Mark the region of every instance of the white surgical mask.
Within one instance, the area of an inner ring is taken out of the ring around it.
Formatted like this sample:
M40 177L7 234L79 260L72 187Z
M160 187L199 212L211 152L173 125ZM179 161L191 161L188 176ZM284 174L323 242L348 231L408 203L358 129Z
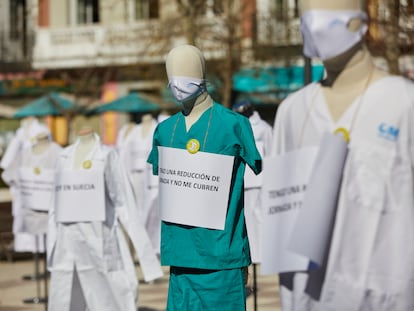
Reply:
M366 13L362 11L350 11L346 10L342 11L334 10L311 10L303 15L301 19L301 28L304 44L304 55L311 58L318 58L323 61L337 56L343 53L362 40L368 28L366 23L367 19ZM360 28L354 32L348 29L349 22L354 18L361 19L364 23Z
M205 79L200 79L187 77L177 76L172 76L169 81L169 86L173 94L177 101L181 102L195 98L202 94L206 90L205 83Z

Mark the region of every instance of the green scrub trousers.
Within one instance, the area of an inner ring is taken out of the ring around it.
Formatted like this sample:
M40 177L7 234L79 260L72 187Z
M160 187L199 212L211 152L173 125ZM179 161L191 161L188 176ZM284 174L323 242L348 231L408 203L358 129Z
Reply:
M189 268L170 267L170 279L167 306L167 311L242 311L246 310L246 302L244 272L243 268L220 270L209 270Z

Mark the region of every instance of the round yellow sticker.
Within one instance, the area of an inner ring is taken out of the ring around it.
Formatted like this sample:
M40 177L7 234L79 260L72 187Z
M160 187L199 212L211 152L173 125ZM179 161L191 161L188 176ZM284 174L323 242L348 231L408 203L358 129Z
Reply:
M187 151L192 154L194 154L198 152L200 148L200 142L196 139L191 139L187 142L186 147Z
M346 142L348 143L350 140L350 135L348 130L342 127L339 128L334 131L335 136L337 134L341 134Z
M34 171L34 174L38 175L42 172L41 171L39 167L35 167L33 171Z
M83 168L86 169L90 169L92 166L92 161L90 160L85 160L82 164Z

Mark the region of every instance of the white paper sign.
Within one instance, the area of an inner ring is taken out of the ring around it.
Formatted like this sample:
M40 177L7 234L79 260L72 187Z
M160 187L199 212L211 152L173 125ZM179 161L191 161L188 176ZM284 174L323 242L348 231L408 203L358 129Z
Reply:
M291 237L290 244L290 249L295 252L306 256L319 265L323 263L329 247L336 210L338 195L342 178L342 174L347 154L347 144L343 138L327 132L322 138L320 147L304 199L303 205L294 228L294 233ZM306 227L306 231L298 229Z
M80 222L105 221L105 209L104 176L103 171L95 169L96 170L63 170L57 174L56 191L56 218L58 222Z
M21 199L22 207L34 210L44 211L48 211L50 205L54 195L55 183L55 171L50 169L21 167L19 170L19 179L18 183Z
M160 202L161 217L164 221L193 226L200 227L223 230L224 229L229 197L234 160L233 156L222 155L202 152L191 154L186 150L163 147L158 147L159 153L159 180Z
M262 236L262 253L261 274L266 275L276 273L298 271L307 271L309 264L308 258L290 251L288 243L296 221L297 216L301 208L303 199L317 152L317 148L310 147L289 152L279 156L263 158L263 205L265 209Z
M256 175L250 167L246 166L246 168L244 178L244 188L247 189L257 188L261 188L263 183L263 174L261 173L257 175ZM264 146L263 142L256 142L256 147L261 155L263 154L264 150Z

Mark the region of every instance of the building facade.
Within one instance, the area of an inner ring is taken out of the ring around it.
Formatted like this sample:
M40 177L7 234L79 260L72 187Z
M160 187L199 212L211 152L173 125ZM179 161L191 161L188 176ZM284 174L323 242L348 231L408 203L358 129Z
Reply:
M298 0L83 0L1 0L0 5L0 81L5 73L9 85L11 74L37 75L35 79L60 82L60 86L69 86L76 99L88 97L92 100L110 100L134 91L142 92L156 99L162 107L175 107L165 95L166 81L164 62L168 50L182 43L196 44L203 52L213 76L210 81L218 81L217 88L228 89L222 93L261 92L258 100L276 105L290 92L303 85L303 72L304 60L302 54ZM386 19L390 14L384 0L366 0L370 15ZM383 24L373 22L370 27L371 38L378 44L385 36ZM267 84L265 88L245 90L242 85L255 85L249 81L262 77L256 83ZM413 7L410 0L402 0L401 5L405 12L411 12ZM411 15L405 14L401 20L404 25L412 24ZM117 118L115 129L126 120ZM404 42L410 42L406 34ZM51 87L59 87L51 82Z

